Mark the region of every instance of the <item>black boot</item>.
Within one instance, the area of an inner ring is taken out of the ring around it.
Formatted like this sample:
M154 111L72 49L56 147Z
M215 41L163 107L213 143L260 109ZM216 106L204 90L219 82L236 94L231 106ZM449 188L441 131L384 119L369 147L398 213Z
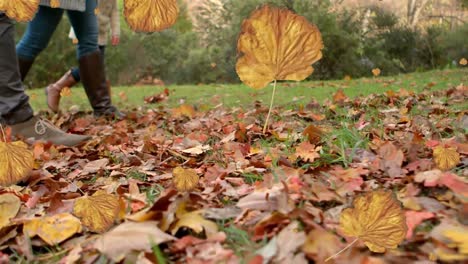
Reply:
M97 50L95 52L82 56L79 60L79 67L81 79L88 98L94 111L94 115L98 117L101 116L112 117L120 119L126 117L116 107L112 105L110 94L106 80L104 66L101 57L101 51Z
M34 61L35 60L29 60L18 58L18 63L19 69L21 76L21 80L24 81L30 69L31 68Z

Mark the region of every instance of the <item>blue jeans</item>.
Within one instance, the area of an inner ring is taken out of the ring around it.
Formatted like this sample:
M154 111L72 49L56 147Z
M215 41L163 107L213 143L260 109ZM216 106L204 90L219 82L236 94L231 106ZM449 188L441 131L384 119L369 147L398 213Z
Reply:
M34 60L47 46L65 11L66 11L70 22L74 30L78 40L77 49L77 55L78 59L90 53L95 52L98 48L98 25L95 11L97 4L97 0L88 0L86 3L86 10L83 12L77 11L65 10L58 8L52 8L45 6L40 6L38 11L34 18L28 25L25 33L16 47L18 57L24 60Z

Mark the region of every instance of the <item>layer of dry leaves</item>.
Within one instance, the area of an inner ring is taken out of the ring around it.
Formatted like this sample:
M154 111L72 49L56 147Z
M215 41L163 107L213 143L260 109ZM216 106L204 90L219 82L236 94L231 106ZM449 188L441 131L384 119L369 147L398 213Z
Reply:
M274 109L272 123L266 136L261 133L267 106L257 103L251 108L226 109L221 106L205 111L186 105L175 108L139 109L129 113L127 119L120 121L95 120L92 116L83 114L54 116L52 122L71 132L93 135L94 139L81 148L57 147L38 142L31 147L34 155L34 169L29 178L18 185L0 188L0 262L19 255L26 260L47 263L90 263L104 257L117 262L125 260L129 263L147 263L155 261L154 251L156 244L169 262L186 263L239 263L306 263L310 260L320 263L354 241L351 247L328 263L413 263L460 262L468 260L468 189L466 168L468 148L465 136L468 119L466 112L451 110L447 107L462 102L468 94L468 87L461 85L444 91L415 94L405 90L350 100L341 90L321 105L312 100L309 104L296 110ZM341 148L339 130L352 129L358 137L369 144ZM248 234L248 241L237 240L232 230L242 230Z

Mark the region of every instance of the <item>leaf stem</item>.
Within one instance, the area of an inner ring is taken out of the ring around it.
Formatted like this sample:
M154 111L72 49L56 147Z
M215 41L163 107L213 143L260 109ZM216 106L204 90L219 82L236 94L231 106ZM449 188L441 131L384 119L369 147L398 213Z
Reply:
M0 124L0 129L3 137L3 141L6 142L7 142L7 140L5 132L2 124Z
M274 82L272 95L270 104L268 113L263 129L263 134L265 134L268 126L269 120L271 114L274 101L275 94L277 81L275 78Z
M331 256L326 259L325 262L327 262L332 259L333 259L349 248L355 244L359 239L360 238L357 238L349 244L344 248L338 252Z

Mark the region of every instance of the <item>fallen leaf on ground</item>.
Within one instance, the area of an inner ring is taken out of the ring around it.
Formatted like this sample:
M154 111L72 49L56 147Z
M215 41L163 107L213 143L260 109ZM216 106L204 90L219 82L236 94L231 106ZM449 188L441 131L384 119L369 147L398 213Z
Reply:
M460 154L457 152L455 147L451 147L439 145L440 146L436 146L433 150L433 154L434 160L438 168L444 171L449 170L453 168L459 163L460 163Z
M322 147L320 146L316 146L306 141L305 141L301 143L296 147L296 149L295 156L302 159L303 160L311 163L316 159L320 157L319 151L320 151Z
M451 240L453 242L452 247L457 247L459 252L462 254L464 254L468 255L468 228L464 228L466 229L458 230L447 230L443 232L444 236Z
M425 220L430 219L435 217L435 214L431 212L426 212L410 211L406 211L405 214L406 220L406 224L408 229L406 235L406 239L408 239L412 238L414 230L417 226Z
M394 249L402 242L406 234L407 229L404 214L401 207L400 202L396 199L391 191L386 191L380 190L367 193L356 198L353 203L353 208L348 208L343 211L340 218L340 225L345 235L354 237L363 241L368 248L373 252L385 252L386 249Z
M26 178L32 170L34 165L34 161L33 152L29 150L27 146L24 142L20 141L16 141L11 143L7 142L0 142L0 186L7 186L18 182Z
M240 199L237 204L237 207L244 209L260 210L267 211L277 211L286 214L290 212L293 208L290 200L288 195L285 190L283 184L278 184L270 188L265 188L256 190L248 195Z
M119 199L115 195L109 194L103 191L98 191L91 196L87 196L79 198L75 202L73 210L73 214L80 218L84 226L88 227L90 231L100 233L105 231L110 228L116 219L117 219L120 207L119 203Z
M33 237L37 235L44 240L47 244L51 245L55 245L69 238L75 234L81 232L82 228L80 220L69 213L62 213L47 217L35 218L28 221L24 224L23 228L23 232L29 236L29 237Z
M178 191L190 191L196 188L198 184L199 178L199 177L195 171L196 170L190 169L185 169L180 167L176 167L172 172L174 185Z
M10 219L15 217L17 214L21 206L21 202L19 198L15 195L13 194L8 193L0 195L0 230L4 227L10 224Z
M161 231L157 226L159 223L152 221L138 223L132 222L127 222L120 225L98 238L94 245L94 247L109 258L116 262L120 262L126 255L133 251L140 251L151 252L152 247L166 242L175 240L177 239Z
M318 225L317 227L310 232L307 236L307 238L302 248L303 252L304 252L318 263L322 263L326 258L339 251L343 246L343 244L337 236L327 231Z
M217 233L218 229L216 223L209 220L204 219L202 216L202 210L185 213L177 217L179 218L171 231L174 236L180 228L184 227L189 228L198 234L202 233L204 231L208 237Z

